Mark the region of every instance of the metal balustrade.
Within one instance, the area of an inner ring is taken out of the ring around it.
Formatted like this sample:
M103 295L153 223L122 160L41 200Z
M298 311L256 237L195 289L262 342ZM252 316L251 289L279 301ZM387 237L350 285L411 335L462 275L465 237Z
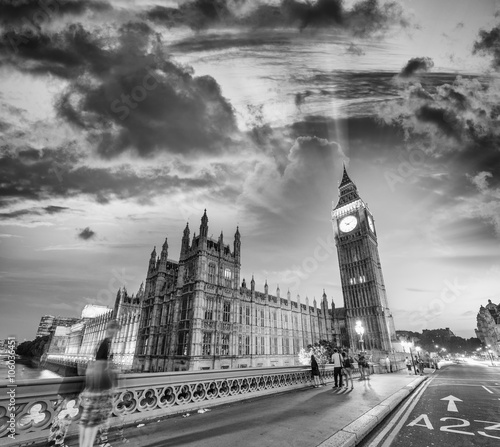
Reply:
M265 395L312 386L310 367L275 367L273 368L246 368L227 370L193 371L131 374L119 375L119 387L116 392L110 426L120 426L151 418L155 418ZM44 379L37 382L17 380L15 390L15 439L9 438L10 419L8 386L2 386L0 397L0 444L7 446L22 445L47 438L58 400L58 395L63 379ZM65 393L77 392L81 387L83 377L64 378ZM64 403L64 412L75 421L79 420L80 412L74 398ZM326 382L333 380L333 366L327 365L322 374ZM77 433L77 424L73 423L68 434Z

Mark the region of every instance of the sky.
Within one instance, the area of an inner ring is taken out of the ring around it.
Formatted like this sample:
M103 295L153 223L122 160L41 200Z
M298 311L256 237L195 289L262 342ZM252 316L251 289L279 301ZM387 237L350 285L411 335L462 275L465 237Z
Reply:
M324 291L337 308L344 306L330 213L338 198L338 186L344 165L374 217L388 299L397 330L420 330L449 327L457 336L473 337L479 306L500 300L500 2L491 0L350 1L250 0L185 1L51 0L44 2L0 0L0 339L14 334L20 341L34 338L41 315L79 316L86 303L112 306L119 287L135 293L145 279L150 253L168 238L169 258L178 260L183 229L188 222L192 235L199 232L200 219L206 208L210 235L232 245L237 226L242 236L241 278L255 278L257 290L263 291L266 279L270 291L319 302Z

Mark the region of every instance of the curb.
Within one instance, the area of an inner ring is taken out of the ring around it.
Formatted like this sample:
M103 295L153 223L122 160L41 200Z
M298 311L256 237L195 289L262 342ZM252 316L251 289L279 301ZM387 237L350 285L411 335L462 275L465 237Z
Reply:
M320 447L352 447L360 443L363 438L368 434L380 423L402 402L420 386L428 378L425 376L420 376L367 412L351 423L346 426L317 446Z

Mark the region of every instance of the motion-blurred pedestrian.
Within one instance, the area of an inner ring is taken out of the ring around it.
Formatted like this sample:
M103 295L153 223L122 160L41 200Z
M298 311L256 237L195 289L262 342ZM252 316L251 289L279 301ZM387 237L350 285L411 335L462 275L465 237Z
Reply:
M90 363L87 370L85 388L81 395L81 401L83 409L80 420L80 436L79 443L80 447L92 447L96 437L99 426L106 424L111 414L112 410L114 391L116 384L116 374L112 363L110 359L112 339L119 330L119 323L112 319L108 324L106 330L106 337L99 345L94 362Z

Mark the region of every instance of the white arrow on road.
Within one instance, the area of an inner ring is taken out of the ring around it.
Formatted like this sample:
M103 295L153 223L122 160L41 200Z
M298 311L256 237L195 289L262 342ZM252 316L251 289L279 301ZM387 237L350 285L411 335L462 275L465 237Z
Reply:
M447 411L454 412L458 412L457 405L456 407L455 401L459 402L463 402L462 400L452 395L450 395L446 397L439 400L447 400L448 402L448 404Z

